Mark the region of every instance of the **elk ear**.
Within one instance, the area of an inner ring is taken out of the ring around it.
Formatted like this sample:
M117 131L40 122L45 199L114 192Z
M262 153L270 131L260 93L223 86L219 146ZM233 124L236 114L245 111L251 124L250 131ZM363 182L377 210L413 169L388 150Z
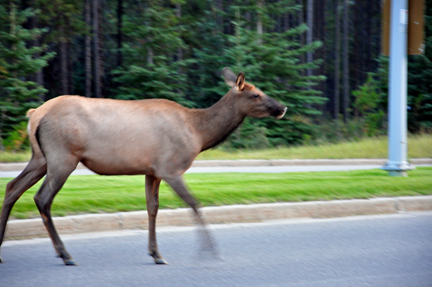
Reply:
M236 84L236 80L237 76L236 75L230 68L226 67L224 68L223 68L222 72L225 82L228 86L232 87Z
M236 82L236 86L239 91L243 90L245 82L245 78L243 73L241 71L237 77Z

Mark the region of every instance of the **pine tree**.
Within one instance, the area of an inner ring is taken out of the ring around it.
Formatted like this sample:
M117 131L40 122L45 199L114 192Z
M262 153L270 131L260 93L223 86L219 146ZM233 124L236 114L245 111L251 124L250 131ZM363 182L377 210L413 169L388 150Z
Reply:
M163 1L155 0L146 2L146 5L139 10L136 15L129 15L124 17L123 30L124 35L133 41L124 41L123 55L123 60L125 64L125 68L121 68L114 71L115 80L120 86L116 97L122 99L165 98L176 101L185 105L191 104L185 99L186 81L186 75L178 72L183 67L189 62L184 60L175 61L174 56L178 53L178 49L185 47L185 44L181 39L179 35L178 17L176 17L174 9L163 5Z
M49 29L49 33L44 34L42 38L43 42L49 45L50 50L57 50L57 55L50 63L50 70L59 70L59 72L45 74L49 80L45 87L48 88L49 92L48 98L55 97L62 94L74 94L73 87L73 73L76 55L75 55L72 47L75 37L80 36L87 32L86 26L84 20L84 13L80 10L84 8L81 1L69 0L34 0L35 6L40 12L37 17L39 27L43 27Z
M254 84L270 96L275 98L284 103L289 108L286 115L280 122L269 119L250 122L259 129L264 125L267 130L266 134L272 146L291 144L301 142L305 134L310 134L310 128L307 117L320 114L320 112L313 107L325 103L325 98L318 96L320 92L314 90L313 86L326 78L322 76L305 76L303 72L308 69L316 69L322 61L318 59L308 63L300 63L301 56L322 46L320 42L316 41L304 46L299 43L299 35L307 31L307 26L303 24L279 33L271 32L275 23L270 16L286 13L297 13L301 7L289 0L285 0L272 4L267 3L259 7L262 11L264 28L264 32L248 30L244 28L247 24L241 16L245 10L256 10L257 6L242 6L234 7L236 34L228 36L229 46L224 50L225 64L230 64L235 72L244 71L247 80Z
M190 86L191 96L196 106L203 108L210 106L219 100L228 90L221 79L221 71L224 66L232 66L224 64L223 53L223 48L226 44L227 40L222 32L223 28L221 26L222 20L222 11L218 10L218 6L213 1L211 6L206 8L202 15L191 25L190 29L197 32L195 35L191 35L191 39L189 41L195 43L192 56L195 61L189 71L189 78L194 84ZM192 38L196 35L200 36L198 39Z
M0 134L2 139L5 139L14 129L19 123L25 121L25 116L26 112L29 108L37 106L41 94L48 92L43 87L32 81L27 80L28 76L37 72L47 65L47 61L54 56L54 53L48 53L39 57L34 57L43 52L45 47L35 47L27 48L26 42L34 40L47 30L40 29L25 29L23 25L29 17L33 16L36 12L31 9L19 11L18 7L14 1L11 1L9 7L5 5L0 5L0 48Z
M432 71L432 5L429 3L425 5L425 51L423 55L417 55L409 56L408 69L408 129L412 132L432 132L432 87L431 83Z

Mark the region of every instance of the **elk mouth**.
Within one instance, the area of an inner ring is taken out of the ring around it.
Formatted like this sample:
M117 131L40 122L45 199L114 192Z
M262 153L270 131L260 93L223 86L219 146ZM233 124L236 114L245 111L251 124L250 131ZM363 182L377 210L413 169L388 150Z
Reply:
M283 107L283 109L282 109L280 114L276 116L275 115L275 119L279 119L278 120L282 118L285 114L287 110L287 107Z

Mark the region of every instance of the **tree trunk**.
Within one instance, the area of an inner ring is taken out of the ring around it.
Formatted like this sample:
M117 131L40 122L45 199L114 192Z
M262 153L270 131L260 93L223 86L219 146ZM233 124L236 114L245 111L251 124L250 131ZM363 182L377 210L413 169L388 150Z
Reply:
M104 9L103 5L104 1L99 1L98 6L98 45L99 67L98 66L99 73L99 77L100 93L100 97L105 97L104 95L105 91L104 82L104 55L103 50L104 52L104 47L103 18L103 13Z
M339 93L340 85L339 87L340 77L340 15L339 10L340 4L340 0L336 0L335 19L335 62L334 67L335 71L334 88L333 119L337 119L339 114L339 106L340 98Z
M325 26L326 28L325 9L327 0L321 0L319 1L315 1L313 5L313 12L314 16L313 27L313 39L318 40L324 42L326 38L326 31ZM326 45L325 45L316 50L313 55L317 59L324 59L326 55ZM318 75L326 75L326 69L327 61L323 61L323 63L317 67L314 73ZM326 81L319 81L317 84L315 89L324 93L326 86ZM321 104L316 106L317 109L324 112L326 106Z
M349 2L348 0L344 0L343 13L344 17L343 22L343 97L344 101L343 106L343 111L344 121L347 122L349 115L348 108L349 110L349 58L348 43L349 21L348 23L349 12L348 8Z
M298 0L298 4L302 6L301 10L297 13L299 13L298 18L298 25L302 25L304 22L304 9L303 0ZM301 46L303 47L305 42L304 39L304 33L301 33L299 36L299 41ZM306 63L305 62L305 57L303 53L302 53L300 57L300 64ZM304 70L302 70L301 73L304 77Z
M67 70L68 88L68 93L72 95L74 94L74 90L73 73L73 59L72 48L72 44L73 43L69 42L66 44L67 52Z
M14 38L16 35L16 7L14 2L12 1L10 1L10 6L9 4L10 10L10 35ZM11 45L11 50L14 51L16 50L16 44L12 42ZM18 77L17 76L15 71L14 71L11 73L14 78Z
M117 66L120 67L122 66L122 54L121 50L122 46L122 25L123 5L123 0L118 0L118 8L117 12L118 20L117 25L118 23L117 30L117 49L118 47L117 54Z
M30 76L31 81L35 81L38 85L43 86L43 77L42 70L43 69L39 70L34 74ZM33 16L29 18L27 23L29 31L37 28L38 24L38 20L36 15L33 15ZM23 7L25 9L30 8L34 8L35 6L35 0L31 0L27 1L23 0L25 1L22 1ZM40 45L39 38L41 37L38 37L28 43L31 47L39 47ZM38 52L34 55L35 59L41 58L40 57L40 53ZM41 94L38 96L41 101L44 101L44 97L43 94Z
M263 23L262 25L262 11L264 0L258 0L257 3L258 12L257 19L257 27L258 41L258 45L262 45Z
M148 65L152 65L154 64L153 60L153 56L154 56L152 48L148 47L147 50L147 61Z
M99 0L93 0L93 42L94 48L93 46L94 54L94 77L95 75L94 85L95 97L100 99L101 95L101 88L100 73L101 75L100 66L99 43Z
M240 25L239 27L240 19L240 11L239 7L237 7L236 12L236 24L235 28L236 46L240 46L241 45L240 30ZM242 66L241 59L238 53L236 53L236 65L237 67L241 67Z
M179 19L180 21L181 15L181 6L180 4L176 4L176 15ZM179 48L177 52L177 59L178 61L182 61L183 59L183 55L182 51L183 52L181 48Z
M42 68L36 72L35 77L35 82L39 85L43 87L44 85L43 68ZM34 46L39 47L40 45L40 39L38 38L34 40ZM42 94L40 94L39 97L41 101L43 101L45 100L45 96ZM37 53L35 56L35 58L40 58L40 53Z
M91 46L91 37L88 33L85 36L85 96L87 97L91 97L91 84L92 79ZM85 1L85 22L87 27L90 28L91 26L91 12L90 1Z
M59 44L60 54L60 62L61 74L60 72L61 78L61 94L64 95L68 95L68 79L67 58L67 44L64 38L62 39L61 39ZM63 37L65 35L64 26L60 27L60 32Z
M306 40L307 41L307 45L311 45L313 38L313 0L307 0L307 22L308 28ZM311 63L313 60L313 56L311 51L307 51L307 63ZM312 69L307 69L307 76L312 76Z
M219 26L219 31L223 32L224 30L223 23L224 25L224 20L222 15L220 15L220 12L217 12L216 19L217 26ZM216 0L216 10L221 11L223 11L223 0Z
M44 80L43 71L43 67L42 69L36 72L36 83L43 87L44 85ZM44 95L39 95L39 97L43 102L45 99ZM39 40L36 41L38 42L36 42L38 46L40 45ZM36 56L39 57L39 55Z

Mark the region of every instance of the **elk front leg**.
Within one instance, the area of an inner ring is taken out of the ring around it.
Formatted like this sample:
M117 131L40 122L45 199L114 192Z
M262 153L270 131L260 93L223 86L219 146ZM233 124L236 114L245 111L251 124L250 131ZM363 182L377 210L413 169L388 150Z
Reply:
M145 184L147 208L149 221L149 255L153 257L156 264L168 264L166 260L160 255L157 244L156 237L156 230L155 232L156 224L156 219L158 211L159 205L159 188L161 180L158 178L151 175L146 175L146 180Z
M167 178L163 178L174 190L181 198L183 200L192 208L201 227L200 232L202 243L202 248L203 250L212 252L215 255L217 255L217 251L215 245L209 232L206 227L206 223L202 217L195 199L190 193L186 187L183 180L182 176L176 176L178 177Z

